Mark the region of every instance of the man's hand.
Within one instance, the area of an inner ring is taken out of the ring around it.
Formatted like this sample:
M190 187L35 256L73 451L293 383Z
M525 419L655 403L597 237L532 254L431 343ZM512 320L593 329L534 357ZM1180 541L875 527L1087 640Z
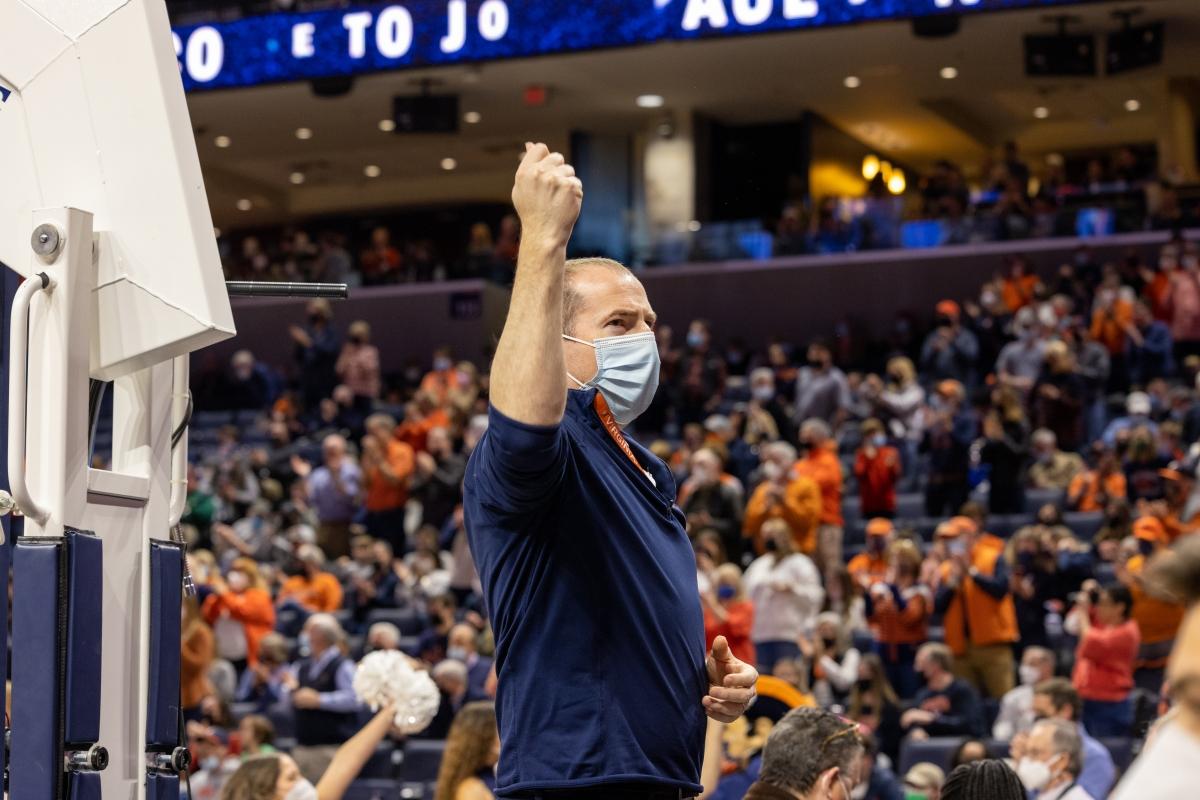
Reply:
M574 168L566 162L562 154L550 152L547 145L526 143L526 154L517 172L512 195L513 203L522 223L523 240L565 248L581 209L583 194L582 182L576 177Z
M910 709L902 715L900 722L902 728L906 729L916 726L927 725L934 721L935 716L932 712L921 709Z
M291 696L293 706L298 709L317 709L320 705L320 696L318 692L311 688L299 688L294 691Z
M702 700L708 716L719 722L728 723L732 722L743 714L755 696L755 687L759 675L753 667L734 657L724 636L717 636L706 662L710 686L709 693Z

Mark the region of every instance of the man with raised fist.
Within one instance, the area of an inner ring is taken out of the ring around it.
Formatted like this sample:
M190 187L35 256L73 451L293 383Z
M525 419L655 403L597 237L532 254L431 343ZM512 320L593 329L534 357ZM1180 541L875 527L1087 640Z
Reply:
M657 387L660 362L653 329L655 314L638 279L622 265L605 259L566 260L567 245L582 205L582 184L562 155L529 143L515 179L513 199L523 230L510 310L492 367L488 430L472 453L465 481L464 504L468 534L496 637L497 709L501 738L498 797L682 798L696 796L707 716L732 722L752 700L757 672L733 656L720 636L707 656L693 556L669 467L621 430L648 407Z

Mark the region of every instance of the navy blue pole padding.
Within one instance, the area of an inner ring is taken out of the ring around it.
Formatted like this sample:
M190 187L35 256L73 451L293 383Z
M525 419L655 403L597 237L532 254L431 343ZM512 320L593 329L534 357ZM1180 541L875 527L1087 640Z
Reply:
M67 794L67 800L102 800L100 773L92 772L72 773L69 778L69 788Z
M12 616L12 730L9 781L9 795L15 800L58 800L61 796L63 768L61 673L63 665L62 630L65 600L61 578L61 539L22 539L14 550L14 594Z
M8 420L8 389L9 329L7 314L12 305L16 290L22 278L19 274L0 262L0 355L0 486L9 487L10 482L7 470ZM13 514L0 518L0 525L5 535L5 542L0 548L0 598L9 597L8 580L13 540L23 526L23 522L14 522ZM0 703L7 703L8 660L0 657ZM0 631L8 631L8 603L0 603ZM0 775L4 775L7 759L6 748L0 746Z
M149 678L147 726L147 750L167 752L182 744L179 733L180 721L180 685L182 576L183 554L179 545L152 539L150 555L150 593Z
M63 741L67 745L79 745L82 750L97 742L100 734L101 664L103 624L103 548L100 538L82 532L69 530L66 534L68 557L68 597L65 714Z
M147 777L147 785L146 800L180 800L180 784L179 777L173 774L149 773Z

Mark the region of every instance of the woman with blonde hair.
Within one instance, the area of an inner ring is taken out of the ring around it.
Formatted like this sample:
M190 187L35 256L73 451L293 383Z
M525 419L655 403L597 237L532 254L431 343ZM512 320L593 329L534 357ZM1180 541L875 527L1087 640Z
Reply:
M203 609L205 619L213 626L216 637L218 655L230 661L240 672L247 667L257 665L259 644L262 638L273 630L275 621L275 610L265 583L260 574L257 563L251 558L234 559L226 579L215 573L210 582L212 592L204 602Z
M494 706L489 702L474 702L464 706L454 719L449 732L440 768L433 800L492 800L495 783L494 770L499 758L500 743Z
M886 370L887 382L875 401L878 416L885 420L892 438L906 443L904 452L907 467L917 455L917 447L923 431L920 420L925 399L925 391L918 382L915 366L909 358L897 355L888 361Z
M922 554L916 544L906 539L898 539L889 549L887 582L872 585L866 595L867 617L875 633L875 648L880 658L886 680L906 699L914 696L919 688L916 673L913 665L917 648L928 639L928 619L933 609L933 596L928 587L919 582L922 563Z

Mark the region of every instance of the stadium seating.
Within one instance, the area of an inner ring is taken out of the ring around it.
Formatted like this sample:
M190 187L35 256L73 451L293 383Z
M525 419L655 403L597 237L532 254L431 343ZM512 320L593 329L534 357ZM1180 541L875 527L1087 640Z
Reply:
M399 776L404 782L420 782L424 783L436 781L437 776L445 746L445 741L439 740L414 740L406 741L403 750L403 759L400 765Z

